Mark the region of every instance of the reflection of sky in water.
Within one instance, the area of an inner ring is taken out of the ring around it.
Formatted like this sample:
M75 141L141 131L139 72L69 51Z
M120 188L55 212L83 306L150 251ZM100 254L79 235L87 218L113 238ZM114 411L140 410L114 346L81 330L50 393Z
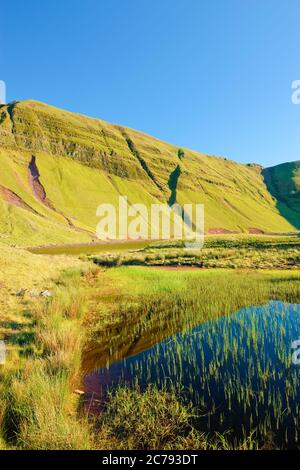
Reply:
M235 430L235 435L242 435L255 427L259 427L259 435L265 435L270 428L276 437L277 444L283 445L287 440L290 446L298 442L297 429L300 425L298 405L300 397L300 389L298 382L300 367L292 364L291 359L292 354L291 343L300 338L300 305L292 305L279 302L272 302L266 306L245 308L232 315L200 325L186 333L180 333L137 355L115 363L108 368L101 369L86 378L87 388L96 392L105 389L107 385L131 384L137 381L143 390L149 383L169 387L173 385L182 387L182 394L187 401L193 401L206 416L198 420L202 430L221 431L231 428Z

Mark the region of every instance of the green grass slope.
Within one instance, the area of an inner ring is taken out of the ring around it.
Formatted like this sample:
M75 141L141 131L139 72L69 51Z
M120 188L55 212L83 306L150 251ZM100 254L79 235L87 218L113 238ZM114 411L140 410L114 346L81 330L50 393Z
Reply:
M134 130L77 114L64 111L45 104L33 101L24 101L0 106L0 240L8 244L27 245L90 241L96 238L96 207L102 203L117 203L119 195L127 195L129 203L145 203L149 209L150 204L160 202L205 203L205 230L212 233L220 231L246 232L260 230L266 232L289 232L298 229L299 216L295 204L287 204L286 200L277 200L267 186L260 166L239 164L232 161L176 147L145 134ZM34 157L39 177L38 192L33 185L29 169ZM299 184L298 176L292 180ZM287 217L282 207L289 213Z
M271 168L265 169L263 172L268 189L277 201L277 206L280 213L288 220L300 230L300 161L296 161L282 164Z

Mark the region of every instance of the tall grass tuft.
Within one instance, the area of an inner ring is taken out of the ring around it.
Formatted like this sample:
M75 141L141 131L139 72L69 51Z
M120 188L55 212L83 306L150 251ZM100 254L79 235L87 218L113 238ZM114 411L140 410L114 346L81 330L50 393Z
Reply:
M98 444L104 448L153 450L151 449L163 449L167 446L175 447L179 435L188 435L192 429L189 421L191 417L191 409L180 404L175 395L171 392L165 392L157 390L154 386L149 386L145 392L141 393L139 389L119 388L114 395L110 394L106 411L99 417L100 425L100 429L98 437Z
M97 447L106 450L131 450L202 450L257 449L258 445L252 434L244 440L232 446L226 435L209 435L199 431L193 426L196 412L191 405L182 404L175 391L158 390L154 385L149 385L143 393L137 386L133 388L121 387L116 390L115 394L110 394L106 409L99 417L99 430L96 442Z
M82 323L84 311L85 299L80 284L80 272L66 273L61 286L57 287L52 299L36 311L36 336L40 354L28 360L24 369L11 379L10 385L6 387L4 425L6 432L6 439L19 447L26 449L88 449L91 445L89 424L85 418L80 419L77 415L78 400L72 392L75 383L79 376L81 361L81 354L84 338Z

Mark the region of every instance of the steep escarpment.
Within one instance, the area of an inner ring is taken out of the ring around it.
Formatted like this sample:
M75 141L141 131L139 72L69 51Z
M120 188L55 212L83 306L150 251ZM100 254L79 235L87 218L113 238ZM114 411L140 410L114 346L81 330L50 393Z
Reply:
M299 229L298 167L284 171L282 179L279 183L276 170L263 170L257 165L242 165L227 159L207 155L187 149L182 149L132 129L58 109L36 101L23 101L0 106L0 185L6 190L0 193L0 237L12 243L23 244L90 240L94 238L98 219L95 212L100 203L111 203L117 206L120 195L127 196L129 203L144 203L149 209L152 203L203 203L205 207L205 230L212 233L231 232L290 232ZM16 196L12 197L8 201L7 190ZM8 225L11 231L6 232Z

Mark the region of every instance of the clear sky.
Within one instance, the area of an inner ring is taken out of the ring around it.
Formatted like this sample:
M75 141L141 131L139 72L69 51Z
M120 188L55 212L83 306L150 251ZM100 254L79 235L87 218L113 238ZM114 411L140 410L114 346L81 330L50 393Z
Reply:
M300 107L291 103L291 82L300 78L300 0L294 0L15 0L1 4L0 51L0 80L5 80L7 87L7 100L36 99L53 105L138 129L175 144L212 154L225 156L241 162L256 162L269 166L282 162L300 159Z

